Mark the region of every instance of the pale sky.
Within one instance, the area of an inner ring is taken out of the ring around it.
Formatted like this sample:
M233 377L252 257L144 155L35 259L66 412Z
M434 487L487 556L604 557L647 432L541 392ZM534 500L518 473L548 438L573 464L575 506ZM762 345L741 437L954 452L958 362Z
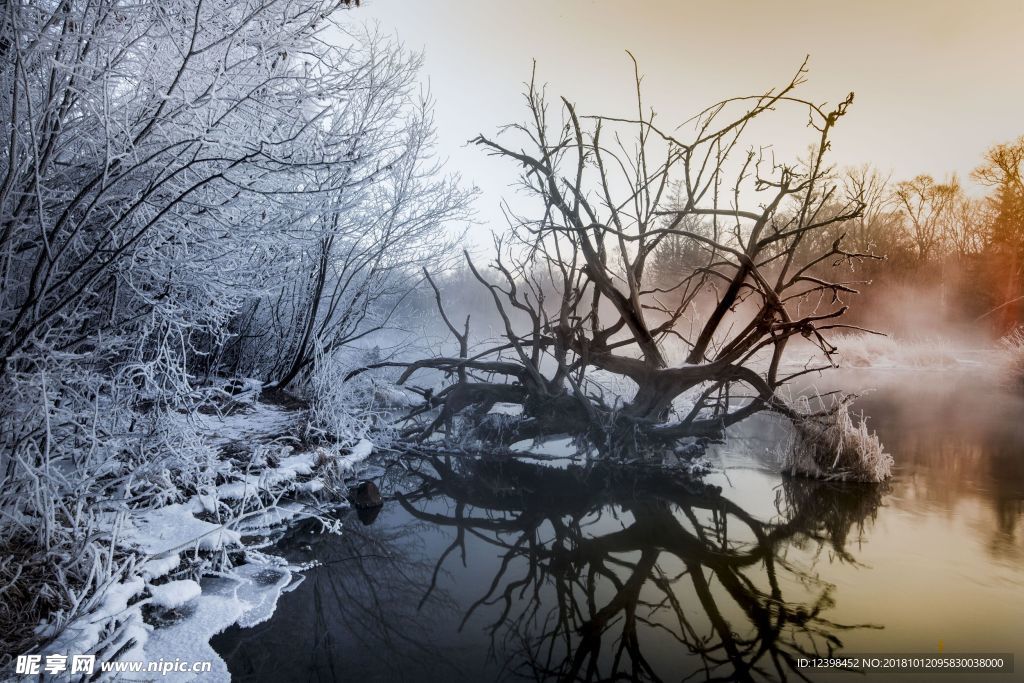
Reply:
M834 161L843 165L869 162L900 180L925 172L941 178L954 171L965 181L987 147L1024 135L1024 0L861 0L854 2L789 0L704 2L572 0L367 0L350 18L376 21L410 48L425 50L423 78L435 96L440 155L483 192L476 207L483 222L499 222L498 200L511 197L517 169L464 144L467 139L523 117L522 87L536 58L539 81L548 82L551 96L564 95L582 111L632 113L632 64L624 51L630 50L640 62L646 103L654 108L662 124L679 124L704 107L726 97L758 93L785 84L806 55L810 55L809 81L800 91L808 100L835 103L854 90L856 101L833 135ZM764 144L805 146L811 139L808 129L792 125Z

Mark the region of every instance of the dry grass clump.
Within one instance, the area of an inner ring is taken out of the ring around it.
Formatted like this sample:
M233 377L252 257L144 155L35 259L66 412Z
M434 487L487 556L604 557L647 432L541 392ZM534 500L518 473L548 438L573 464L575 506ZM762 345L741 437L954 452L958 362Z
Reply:
M44 636L37 630L41 623L47 621L51 632L59 631L62 626L95 604L102 585L113 577L120 577L132 563L132 558L84 532L86 528L58 528L48 539L49 548L39 545L38 539L25 533L15 533L0 544L0 670L7 668L16 655L31 652Z
M860 333L859 334L839 335L832 340L838 348L842 366L855 368L888 367L903 368L943 368L956 366L958 362L953 350L948 343L935 339L895 339L889 336Z
M792 474L833 481L883 482L892 476L893 457L886 452L876 434L869 431L862 414L856 422L849 409L851 398L846 397L837 401L826 410L811 412L809 399L801 398L798 407L804 415L793 420L793 435L781 454L784 470Z
M34 629L44 617L67 607L69 603L56 576L59 566L50 560L32 544L29 539L19 537L6 540L0 547L0 625L0 666L6 667L14 655L24 653L35 642Z
M1001 345L1005 351L1010 381L1013 386L1020 390L1024 390L1024 326L1017 328L1001 340Z

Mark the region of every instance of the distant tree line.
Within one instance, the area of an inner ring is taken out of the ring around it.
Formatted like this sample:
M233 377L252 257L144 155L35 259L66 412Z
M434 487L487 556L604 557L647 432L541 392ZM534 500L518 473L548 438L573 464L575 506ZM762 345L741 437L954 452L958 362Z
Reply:
M841 191L834 198L837 212L849 198L856 198L864 204L863 213L842 224L810 233L799 248L812 254L841 236L852 251L884 255L884 260L865 260L856 264L864 300L853 318L870 322L872 306L884 298L893 284L933 288L936 299L917 304L938 307L935 313L945 320L977 325L1002 335L1024 321L1024 135L1013 141L994 146L986 152L980 165L970 175L989 192L983 197L971 197L955 174L941 181L924 174L898 182L867 165L833 172ZM671 282L684 272L701 266L705 256L700 242L675 234L662 242L652 261L660 281ZM707 220L696 221L689 229L709 233L716 228Z

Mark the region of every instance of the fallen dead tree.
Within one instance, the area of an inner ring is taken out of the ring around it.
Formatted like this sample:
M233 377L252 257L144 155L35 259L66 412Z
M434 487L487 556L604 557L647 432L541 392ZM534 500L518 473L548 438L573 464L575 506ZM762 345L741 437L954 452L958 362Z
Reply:
M501 140L480 136L473 141L490 154L521 166L523 187L537 202L531 217L509 213L509 230L496 239L491 272L483 271L467 253L468 270L491 297L502 334L492 345L472 343L470 319L456 326L431 275L439 315L459 346L458 355L376 365L404 368L400 384L425 371L442 372L447 379L440 389L420 390L425 401L405 415L405 437L422 440L436 433L503 444L555 434L572 434L604 454L641 458L687 439L717 439L728 426L761 410L775 411L803 425L810 418L783 398L779 389L799 376L833 366L836 349L826 338L831 330L854 327L841 322L857 281L845 280L836 271L876 256L843 249L843 224L863 213L863 198L840 187L826 161L830 132L852 103L852 93L832 109L795 96L805 74L803 66L785 87L758 96L730 99L706 109L681 127L662 128L642 104L638 74L635 118L582 115L563 97L556 121L542 89L532 81L527 89L528 121L503 128ZM807 158L787 165L746 140L751 122L784 110L795 110L812 131L815 141ZM789 341L799 335L820 348L821 363L786 372L782 357ZM689 260L674 270L671 281L651 272L655 253L668 242L683 243ZM602 390L602 379L625 379L636 388L631 396ZM522 406L521 415L484 418L498 402Z

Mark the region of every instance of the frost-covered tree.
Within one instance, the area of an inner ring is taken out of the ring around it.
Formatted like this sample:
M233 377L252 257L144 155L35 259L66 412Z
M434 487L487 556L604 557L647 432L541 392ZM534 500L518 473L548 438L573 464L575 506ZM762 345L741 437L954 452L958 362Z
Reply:
M204 377L238 371L287 384L328 352L384 324L422 262L443 255L442 222L462 214L465 196L431 159L432 127L429 100L414 87L419 58L372 30L355 30L337 21L345 0L13 0L0 9L0 351L0 460L3 555L34 559L0 568L4 609L21 623L57 609L77 607L111 575L112 560L101 560L103 541L86 533L106 498L141 504L180 496L210 474L202 459L210 455L178 427L173 412L193 404Z

